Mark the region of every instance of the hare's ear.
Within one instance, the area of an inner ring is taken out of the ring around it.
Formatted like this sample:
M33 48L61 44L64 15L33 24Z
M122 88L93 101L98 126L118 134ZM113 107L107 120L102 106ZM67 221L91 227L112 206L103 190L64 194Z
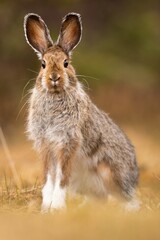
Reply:
M75 48L80 41L81 40L82 30L81 16L79 14L73 13L69 13L63 18L61 27L60 32L58 39L57 44L62 47L63 50L67 53L68 53Z
M27 14L24 19L24 30L26 39L29 45L35 50L39 57L41 57L44 52L50 47L53 45L52 39L51 39L49 31L45 23L40 16L36 14L30 13L31 14Z

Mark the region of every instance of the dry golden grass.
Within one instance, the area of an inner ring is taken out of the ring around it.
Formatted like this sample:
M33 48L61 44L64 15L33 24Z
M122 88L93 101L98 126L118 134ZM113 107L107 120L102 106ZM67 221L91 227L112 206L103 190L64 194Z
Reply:
M160 155L160 140L154 138L148 135L140 128L125 126L125 129L135 145L141 172L138 193L140 199L142 203L140 211L135 213L131 212L127 213L123 211L120 204L111 200L107 202L100 202L93 200L83 205L83 197L78 197L73 199L68 196L68 209L64 211L51 214L42 215L39 213L41 200L42 170L42 164L32 149L31 144L26 141L22 133L20 133L11 141L7 140L10 153L13 160L20 179L21 186L17 188L13 180L13 176L4 149L0 143L0 240L15 240L36 239L40 240L57 239L66 239L70 240L75 239L125 239L152 239L156 240L160 239L160 231L159 227L160 221L160 167L159 163Z

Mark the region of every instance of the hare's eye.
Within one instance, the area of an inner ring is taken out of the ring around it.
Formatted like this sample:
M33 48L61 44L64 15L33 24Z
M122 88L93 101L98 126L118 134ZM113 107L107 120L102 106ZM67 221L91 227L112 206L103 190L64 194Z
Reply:
M65 60L64 61L64 67L67 68L68 67L68 63L67 59Z
M46 67L46 63L43 59L42 61L42 68L45 68Z

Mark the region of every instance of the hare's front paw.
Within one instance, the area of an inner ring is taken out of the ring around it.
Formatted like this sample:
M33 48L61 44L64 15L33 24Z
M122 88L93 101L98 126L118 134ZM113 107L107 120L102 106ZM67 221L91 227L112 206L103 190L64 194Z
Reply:
M56 211L57 210L65 209L66 207L65 199L61 198L61 196L54 196L53 200L51 201L53 202L43 203L42 204L41 209L41 213L43 214Z
M65 198L66 194L66 189L58 188L60 189L55 189L54 194L53 192L52 200L50 208L51 212L55 211L53 210L58 210L66 208Z
M47 180L42 190L42 200L41 213L45 213L49 212L49 210L51 206L53 193L54 191L54 186L52 182L51 176L48 173L47 178Z

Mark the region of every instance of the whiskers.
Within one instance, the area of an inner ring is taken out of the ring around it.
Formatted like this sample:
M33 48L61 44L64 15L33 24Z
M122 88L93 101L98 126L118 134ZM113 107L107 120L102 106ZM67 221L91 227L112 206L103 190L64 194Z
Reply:
M33 78L29 79L29 80L24 87L22 93L21 99L19 104L21 104L21 103L26 96L31 92L29 91L25 96L24 94L27 87L30 83L31 81L35 81L36 79L37 78ZM36 74L36 75L39 73L31 69L26 69L29 71Z
M76 76L81 78L81 79L87 84L83 86L87 89L85 90L89 90L90 91L91 90L89 86L89 84L86 78L97 80L100 80L96 78L91 76L83 75L76 75Z
M99 79L91 76L85 75L75 75L78 77L85 77L90 78L95 80L99 80Z
M25 98L29 95L30 95L31 91L29 90L28 89L26 95L25 93L26 89L30 84L31 82L36 80L36 78L31 78L33 79L29 79L29 80L25 85L22 92L21 98L19 104L19 108L21 104ZM17 115L16 120L18 119L21 113L28 102L28 99L27 99L22 106L19 111ZM38 75L38 72L35 71L31 69L26 69L29 71L37 75Z
M30 83L32 81L36 80L36 78L33 78L29 80L24 87L22 92L21 99L19 104L21 104L21 103L23 100L30 92L28 92L28 93L24 95L25 91L27 87Z
M37 74L39 73L31 69L26 69L29 71L33 73Z
M25 98L29 95L30 95L31 91L29 90L28 89L26 95L25 93L26 89L30 83L31 81L35 81L36 78L33 78L29 80L24 87L22 92L21 99L19 104L19 108L21 104ZM28 99L27 99L22 106L19 111L17 115L16 120L18 119L22 111L28 102Z
M34 81L35 83L36 78L33 78L29 80L25 85L23 89L21 99L19 105L20 109L17 115L16 120L17 120L24 109L28 103L28 98L27 98L31 93L31 91L30 90L26 90L32 81ZM91 90L89 86L89 82L88 84L87 78L89 79L100 80L96 78L91 76L83 75L76 75L76 77L78 77L83 81L85 82L84 87L87 91L90 91ZM45 94L46 92L45 97L47 98L49 97L48 93L48 89L45 89ZM36 75L39 73L30 69L27 69L30 71L36 74ZM33 87L29 87L29 89L33 89ZM55 95L50 95L53 97L55 97Z

